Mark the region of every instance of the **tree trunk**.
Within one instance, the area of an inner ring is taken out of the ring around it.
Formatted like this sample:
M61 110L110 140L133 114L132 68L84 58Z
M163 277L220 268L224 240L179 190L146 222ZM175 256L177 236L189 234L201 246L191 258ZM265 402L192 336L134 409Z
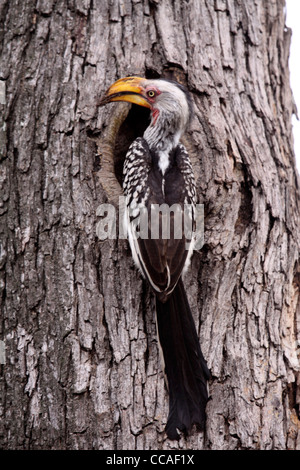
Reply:
M284 0L207 0L203 1L157 0L98 1L4 0L0 2L1 21L0 132L1 236L0 270L1 308L0 336L1 346L1 449L300 449L299 391L300 275L299 252L299 177L295 169L291 120L294 107L289 82L288 59L291 33L284 23ZM118 177L132 128L127 105L114 104L97 109L98 98L115 79L129 75L175 78L185 84L192 93L195 113L186 139L193 159L200 201L205 209L204 247L195 253L185 281L202 348L212 374L206 434L196 432L174 444L163 434L168 412L168 396L159 362L152 294L134 266L126 239L99 240L96 233L99 205L116 199L119 189ZM110 167L104 175L106 144L119 161L107 160ZM122 136L124 151L117 151Z

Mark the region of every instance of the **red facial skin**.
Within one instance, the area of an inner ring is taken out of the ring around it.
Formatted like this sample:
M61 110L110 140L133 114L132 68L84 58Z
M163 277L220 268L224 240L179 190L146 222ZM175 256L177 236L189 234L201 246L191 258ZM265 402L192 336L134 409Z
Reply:
M161 93L157 88L153 86L150 86L145 89L145 93L147 97L147 101L151 104L152 116L153 121L152 122L154 126L156 122L159 115L159 110L155 108L153 108L153 105L155 102L156 97ZM154 95L152 96L151 97L151 92L154 92Z
M159 110L157 109L153 109L152 114L153 121L153 125L155 125L159 115Z

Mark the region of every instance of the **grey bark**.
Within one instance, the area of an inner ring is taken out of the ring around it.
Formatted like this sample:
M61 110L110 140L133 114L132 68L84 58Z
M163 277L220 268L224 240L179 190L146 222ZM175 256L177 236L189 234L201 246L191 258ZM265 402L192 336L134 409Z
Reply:
M294 107L289 81L288 60L291 32L285 27L284 0L218 0L194 1L148 0L105 1L1 0L0 5L1 22L0 125L1 246L0 265L1 314L0 338L5 346L6 361L1 366L0 448L6 449L300 449L299 394L300 273L299 256L299 177L295 168L291 120ZM107 130L120 109L117 104L98 110L96 101L115 79L132 74L178 78L191 90L194 103L194 118L186 138L193 157L200 200L205 205L205 245L194 255L185 282L203 350L212 374L206 434L195 432L176 443L168 441L163 431L168 414L168 398L159 362L152 296L133 264L126 239L99 241L96 234L98 206L114 198L119 187L104 182L100 159Z

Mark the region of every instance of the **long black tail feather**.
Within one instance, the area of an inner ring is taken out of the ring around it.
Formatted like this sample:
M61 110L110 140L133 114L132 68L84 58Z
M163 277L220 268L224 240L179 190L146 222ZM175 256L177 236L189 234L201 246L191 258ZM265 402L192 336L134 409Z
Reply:
M164 360L169 392L169 414L165 431L170 439L179 439L178 429L186 434L195 423L201 431L205 426L206 415L205 409L208 398L207 384L210 374L201 350L194 322L182 280L180 279L169 299L163 303L156 299L156 310L159 341L162 349Z

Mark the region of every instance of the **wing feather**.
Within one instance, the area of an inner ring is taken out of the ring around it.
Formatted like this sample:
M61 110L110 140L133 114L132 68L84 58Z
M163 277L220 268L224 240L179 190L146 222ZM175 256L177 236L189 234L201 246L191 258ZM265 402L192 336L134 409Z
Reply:
M173 156L172 166L166 174L164 183L162 183L162 175L153 165L153 156L145 139L139 138L133 142L128 151L124 165L124 180L123 187L126 200L126 204L124 220L133 257L142 274L147 278L155 292L162 301L166 300L175 287L190 256L192 244L188 245L191 240L186 238L184 231L184 204L189 204L191 221L193 224L193 209L196 199L196 189L191 165L184 146L180 143ZM170 211L166 213L162 210L156 213L156 226L151 211L155 205L162 209L164 203L171 209L175 203L177 212ZM164 218L167 213L169 234L168 238L163 238ZM177 238L178 223L181 225L181 237ZM156 238L152 235L154 230Z

